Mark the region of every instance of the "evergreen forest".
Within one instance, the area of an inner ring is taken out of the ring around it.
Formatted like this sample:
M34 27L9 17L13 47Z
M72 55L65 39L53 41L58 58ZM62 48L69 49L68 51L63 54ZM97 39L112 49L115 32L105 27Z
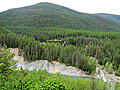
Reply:
M50 3L40 3L34 5L20 8L12 9L5 11L0 13L0 90L110 90L111 86L111 83L105 82L101 79L92 78L89 80L78 78L72 78L67 76L65 77L59 74L51 74L44 70L38 70L40 71L35 70L31 71L25 70L16 70L16 62L12 59L14 55L10 53L9 48L19 48L19 55L23 55L26 61L31 62L36 60L40 60L57 61L61 63L64 63L69 66L73 66L78 68L84 71L88 75L95 75L98 64L105 70L110 74L114 74L120 78L120 25L114 21L102 16L93 14L88 14L75 11L65 7ZM120 90L120 83L116 82L114 86L114 90Z

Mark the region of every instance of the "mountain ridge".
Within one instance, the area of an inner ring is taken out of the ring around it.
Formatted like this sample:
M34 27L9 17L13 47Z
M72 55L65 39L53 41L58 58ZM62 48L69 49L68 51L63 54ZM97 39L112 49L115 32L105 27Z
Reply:
M8 29L10 29L9 26L25 26L41 28L44 27L58 27L72 29L90 30L95 31L120 31L120 26L112 21L103 17L93 14L83 13L67 8L66 7L55 4L44 2L46 3L42 2L44 3L40 3L33 5L29 6L20 8L11 9L4 12L0 13L0 25L7 28Z
M120 24L120 15L111 14L105 13L96 13L96 14L109 19L110 20L111 20L116 23L119 24Z

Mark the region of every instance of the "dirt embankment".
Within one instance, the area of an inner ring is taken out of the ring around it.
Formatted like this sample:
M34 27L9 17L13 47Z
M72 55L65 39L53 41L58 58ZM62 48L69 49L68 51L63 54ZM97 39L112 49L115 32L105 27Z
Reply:
M54 74L59 72L60 74L70 76L75 76L86 77L90 77L90 76L85 74L85 72L77 68L72 66L68 66L63 63L60 63L56 61L52 61L50 62L46 60L38 60L31 62L29 62L25 61L23 56L19 56L19 48L10 48L10 53L11 51L14 55L13 59L16 61L17 61L17 68L20 69L21 69L22 66L22 69L35 70L33 69L40 70L45 70L50 73L53 73ZM98 71L99 70L102 72L99 74L98 75L96 71L96 73L95 78L101 78L105 81L115 81L120 82L120 77L118 77L112 74L110 74L104 70L102 69L100 65L97 65L99 66L95 69Z
M40 70L45 70L49 72L49 73L53 73L54 74L59 72L60 74L70 76L77 76L86 77L90 77L84 73L85 72L77 68L72 66L68 66L62 63L60 63L56 61L49 62L46 60L38 60L28 63L30 62L25 61L23 56L19 56L18 51L19 53L19 48L10 48L10 52L12 52L15 56L13 58L16 62L17 60L17 67L19 70L22 66L22 69L35 70L33 69Z

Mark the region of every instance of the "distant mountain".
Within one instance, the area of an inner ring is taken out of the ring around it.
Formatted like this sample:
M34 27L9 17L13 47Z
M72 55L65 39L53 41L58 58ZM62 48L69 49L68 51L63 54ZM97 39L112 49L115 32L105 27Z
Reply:
M120 15L109 14L105 13L97 13L97 15L99 15L109 19L115 22L116 23L120 24Z
M48 27L60 27L64 28L79 29L85 30L100 31L120 31L120 26L112 21L103 17L97 15L91 14L81 13L70 9L62 6L50 3L44 2L45 3L40 3L30 6L19 8L11 9L0 13L0 25L7 28L11 30L17 28L15 27L20 27L16 29L23 27L33 27L37 28Z

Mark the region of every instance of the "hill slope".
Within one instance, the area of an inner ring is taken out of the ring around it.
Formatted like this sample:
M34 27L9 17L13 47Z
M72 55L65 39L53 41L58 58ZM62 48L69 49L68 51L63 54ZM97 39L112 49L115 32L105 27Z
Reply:
M45 27L60 27L65 28L80 29L84 30L101 31L120 31L120 26L112 21L100 16L92 14L81 13L70 9L65 7L50 3L46 3L46 2L44 3L39 3L34 5L21 8L12 9L4 12L0 13L0 25L7 28L12 30L11 27L13 27L13 28L17 26L23 27L34 27L38 28Z
M97 13L97 15L99 15L109 19L115 22L116 23L120 24L120 15L109 14L105 13Z

